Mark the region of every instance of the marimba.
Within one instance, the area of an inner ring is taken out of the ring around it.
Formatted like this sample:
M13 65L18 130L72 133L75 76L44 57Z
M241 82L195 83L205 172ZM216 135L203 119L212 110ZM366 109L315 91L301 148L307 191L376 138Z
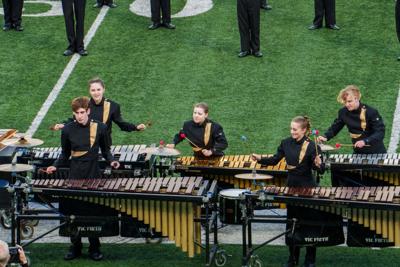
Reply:
M46 195L58 198L70 198L88 202L112 208L123 214L139 220L163 236L175 242L177 247L181 247L182 251L187 252L189 257L193 257L195 253L201 254L200 247L194 244L201 244L201 227L200 222L195 220L201 216L201 205L209 200L207 196L213 195L216 190L216 181L211 182L200 177L168 177L164 178L129 178L107 179L86 179L82 180L64 179L49 179L33 180L32 190L35 194Z
M394 187L326 187L304 188L274 187L267 187L263 190L256 193L259 199L263 201L284 203L323 211L342 216L344 218L355 224L366 228L373 238L366 236L363 245L380 246L387 246L389 245L400 246L400 186Z
M118 145L111 147L111 152L116 160L120 161L120 169L112 171L112 174L106 174L103 176L107 178L126 177L126 178L133 177L142 177L149 174L153 160L153 156L138 152L146 147L146 145ZM52 165L55 160L61 155L61 147L42 147L40 148L34 148L32 152L26 151L18 160L19 162L24 163L31 161L37 168L33 175L33 179L64 179L68 178L69 172L69 168L59 168L58 171L51 175L39 171L40 168L45 168ZM99 153L99 163L102 170L109 168L107 165L100 152Z
M238 188L249 188L256 189L260 188L260 184L254 185L253 181L234 178L236 174L247 173L254 171L255 169L257 173L264 174L268 174L273 176L273 179L257 181L262 183L265 185L275 185L282 186L286 184L287 175L286 162L284 158L276 166L263 166L252 160L249 155L227 155L220 157L214 157L210 159L198 159L193 156L179 157L176 162L175 167L176 171L181 173L184 175L199 175L209 179L215 179L219 181L231 184ZM262 155L264 157L271 156L273 155Z
M400 154L331 154L328 161L330 165L332 176L332 185L355 185L357 184L366 186L389 185L400 185Z

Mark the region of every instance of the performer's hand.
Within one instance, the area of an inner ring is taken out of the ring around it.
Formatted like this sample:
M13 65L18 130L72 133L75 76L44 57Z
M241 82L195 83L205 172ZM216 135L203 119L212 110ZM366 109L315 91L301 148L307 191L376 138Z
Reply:
M165 147L170 148L175 148L175 145L173 144L168 144L166 145L165 146Z
M204 156L208 157L212 155L212 151L211 150L203 149L202 152Z
M142 131L146 129L146 125L144 124L140 124L136 126L136 128L138 131Z
M365 141L361 140L359 141L357 141L354 145L354 147L359 148L361 148L365 146L366 145Z
M63 127L64 129L64 124L55 124L55 125L51 127L51 130L57 131L62 129Z
M261 160L261 155L257 154L254 154L254 153L250 155L252 160L255 161L257 161Z
M318 142L326 142L327 140L327 138L323 136L318 136L317 138Z
M54 166L50 166L48 167L47 168L45 172L48 174L51 174L57 170L58 169Z
M29 263L28 262L23 249L21 246L17 245L15 246L18 248L19 262L22 265Z
M112 161L110 165L115 169L118 169L120 167L120 163L117 161Z
M319 168L320 167L321 167L322 162L321 155L317 155L314 160L314 162L315 166Z

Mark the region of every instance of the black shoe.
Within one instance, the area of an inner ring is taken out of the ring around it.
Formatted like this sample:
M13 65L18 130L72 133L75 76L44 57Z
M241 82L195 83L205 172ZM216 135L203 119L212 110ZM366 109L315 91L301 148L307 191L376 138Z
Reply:
M306 267L316 267L315 263L305 263L301 266Z
M170 23L164 23L162 24L165 28L170 29L175 29L176 27L174 24Z
M71 260L72 260L81 256L82 255L81 250L76 249L73 247L71 247L69 251L68 251L66 255L65 253L64 260L68 261Z
M17 31L23 31L24 29L21 25L17 25L13 28Z
M268 5L263 5L262 4L261 9L267 10L265 11L272 10L272 6L267 4Z
M101 8L103 5L99 3L96 2L93 6L95 8Z
M151 24L148 28L150 30L154 30L160 27L162 25L159 23L155 23Z
M308 29L309 30L315 30L321 28L321 26L313 24L309 26Z
M328 28L334 30L340 30L340 26L339 28L336 24L332 25L329 25Z
M287 261L289 262L283 264L283 267L293 267L297 266L297 264L291 261Z
M261 51L256 51L258 52L254 52L253 55L256 57L263 57L263 55Z
M89 256L92 260L97 261L99 261L103 259L103 254L99 251L95 251L93 252L89 252Z
M87 56L88 54L87 50L83 49L80 49L78 52L79 55L82 56Z
M8 31L12 29L11 25L4 25L3 27L3 31Z
M70 56L74 54L74 52L72 50L68 49L64 51L63 54L65 56Z
M113 3L108 3L107 6L111 8L116 8L117 6L117 4Z
M241 51L238 55L239 58L242 58L247 56L251 54L250 53L249 51Z

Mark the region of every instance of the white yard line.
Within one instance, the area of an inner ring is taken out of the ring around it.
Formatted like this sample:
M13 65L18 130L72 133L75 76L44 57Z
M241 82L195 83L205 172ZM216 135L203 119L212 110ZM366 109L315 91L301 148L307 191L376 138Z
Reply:
M396 107L394 113L392 128L389 146L388 151L388 153L396 153L398 147L400 134L400 86L399 88L398 95L396 103Z
M57 97L63 88L68 79L72 73L78 62L81 57L77 54L74 54L61 75L57 82L48 96L46 100L37 114L26 133L28 135L33 136L36 132L43 120L50 108L57 98ZM86 47L89 45L96 32L103 21L107 13L108 13L109 7L104 6L99 13L84 39L84 43Z

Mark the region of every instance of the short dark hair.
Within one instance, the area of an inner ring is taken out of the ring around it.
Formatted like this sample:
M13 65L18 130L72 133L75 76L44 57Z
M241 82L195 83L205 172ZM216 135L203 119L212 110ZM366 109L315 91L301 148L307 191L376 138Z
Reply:
M78 97L72 100L71 105L72 111L75 112L81 108L88 110L89 108L89 98L84 96L82 97Z

